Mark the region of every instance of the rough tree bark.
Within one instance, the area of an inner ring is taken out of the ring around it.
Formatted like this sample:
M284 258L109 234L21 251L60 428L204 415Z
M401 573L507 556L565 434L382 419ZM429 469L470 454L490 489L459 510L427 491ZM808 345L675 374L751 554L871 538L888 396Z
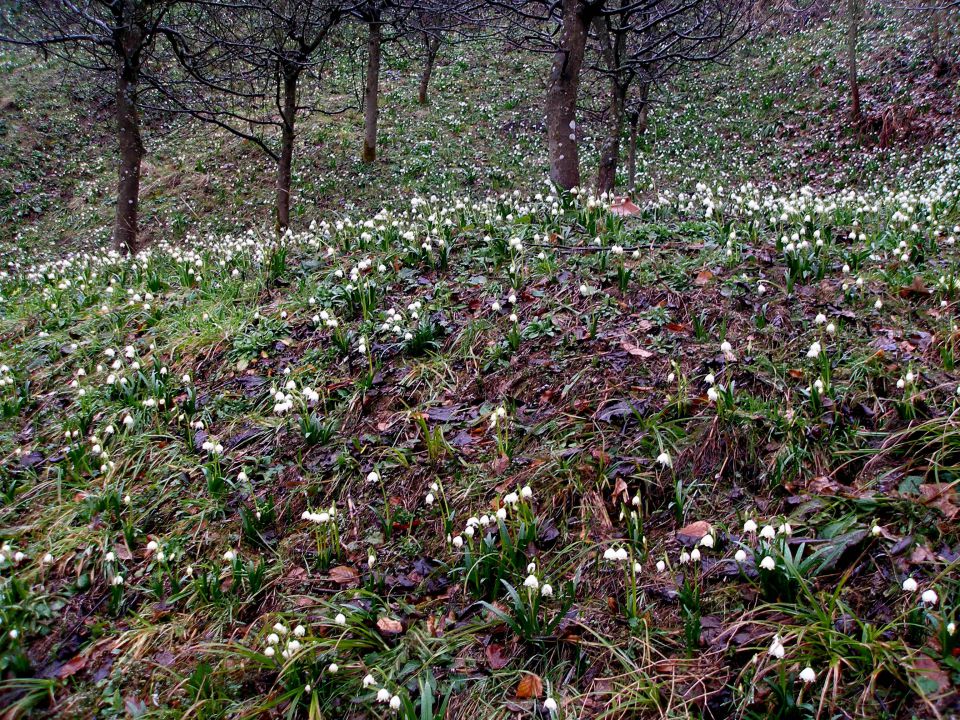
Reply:
M548 150L550 166L550 177L553 183L566 191L580 185L578 149L576 135L576 115L580 77L587 41L590 19L586 3L581 0L562 0L562 27L550 75L545 106L548 140Z
M379 109L378 102L382 36L382 31L378 18L368 23L369 32L368 39L368 58L364 96L364 110L365 130L362 155L363 162L372 162L376 160L377 128Z
M283 104L281 136L281 150L278 162L276 221L278 232L290 226L290 198L292 182L292 163L295 135L295 124L297 104L296 98L299 73L292 69L286 69L284 73Z
M643 83L640 88L638 107L630 113L630 128L628 148L628 187L630 192L634 194L636 187L636 162L638 139L645 134L648 123L649 101L649 83Z
M609 123L608 135L600 150L597 184L597 191L610 193L614 190L616 182L616 176L619 163L621 142L625 121L625 107L628 88L612 77L611 82L608 124Z
M421 75L418 93L418 103L425 106L428 102L428 89L435 62L440 46L441 41L439 36L427 34L425 32L425 46L426 54L425 63Z
M142 37L135 23L130 23L122 37L123 54L118 61L116 96L117 129L120 159L116 214L112 241L114 249L122 253L135 252L138 232L138 211L141 165L145 150L142 142L137 104L137 85L139 77L139 51Z
M859 89L857 55L857 48L862 10L862 0L847 0L847 47L848 77L851 105L850 112L851 122L855 125L859 124L861 120L860 93Z

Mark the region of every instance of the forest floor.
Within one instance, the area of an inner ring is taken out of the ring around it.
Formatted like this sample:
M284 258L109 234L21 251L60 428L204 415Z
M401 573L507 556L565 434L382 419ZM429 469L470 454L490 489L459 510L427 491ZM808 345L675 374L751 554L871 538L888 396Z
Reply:
M958 468L960 464L960 339L955 322L960 280L960 142L952 135L959 78L932 74L919 30L881 16L867 30L863 80L869 128L848 129L839 27L829 20L803 31L769 34L743 47L729 63L678 79L660 96L643 143L636 216L586 194L556 196L548 188L541 116L545 59L487 46L459 45L442 56L429 108L415 105L416 63L390 59L384 79L381 161L367 166L357 161L362 119L357 112L313 116L303 124L294 175L296 232L280 240L271 232L271 168L253 147L176 119L149 120L143 208L150 252L129 260L104 253L112 216L113 162L108 103L63 68L17 53L0 57L0 237L4 267L0 280L0 700L9 717L556 717L947 718L960 712ZM603 128L598 86L583 115L584 168L594 168ZM324 77L324 106L335 108L355 96L356 73L344 64ZM884 115L897 126L887 149L879 142Z

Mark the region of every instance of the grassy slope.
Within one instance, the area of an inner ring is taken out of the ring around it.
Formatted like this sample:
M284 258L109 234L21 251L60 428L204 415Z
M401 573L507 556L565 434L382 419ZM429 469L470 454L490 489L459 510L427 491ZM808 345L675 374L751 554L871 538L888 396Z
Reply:
M921 161L856 146L838 130L839 69L829 62L837 29L829 24L803 35L764 41L730 71L709 70L678 85L676 106L658 110L645 157L655 205L625 223L583 203L523 199L542 189L543 151L536 124L540 92L528 58L459 49L439 71L431 110L413 106L413 68L392 68L384 99L384 163L367 169L354 162L358 116L310 119L298 171L298 214L320 225L279 247L265 232L225 237L230 230L268 226L269 180L255 155L232 140L181 128L151 133L145 210L159 248L139 264L94 259L49 266L50 279L18 273L4 282L0 361L11 367L3 398L3 625L21 634L0 641L7 672L33 679L8 682L5 698L61 715L223 716L295 701L336 717L389 713L361 683L367 672L404 701L452 692L451 717L499 716L540 710L518 685L534 673L568 718L622 711L677 717L706 712L788 717L807 662L819 676L798 700L867 716L932 716L956 705L947 687L958 671L944 627L957 605L954 473L957 459L954 303L957 148L944 139ZM110 217L109 162L91 125L79 135L57 98L31 89L20 70L9 83L24 108L7 121L7 133L42 156L5 155L13 181L38 183L48 209L21 222L10 257L27 266L52 239L101 243ZM480 566L488 579L464 577L473 562L446 539L526 485L534 498L510 510L503 533L534 529L535 539L520 555L496 548ZM521 589L528 561L554 590L537 616L557 623L543 629L524 621L496 581L496 570ZM305 625L304 648L289 664L264 654L276 622ZM680 565L681 527L708 521L716 542L697 565ZM411 193L484 193L498 187L524 189L523 196L460 206L455 198L411 207ZM904 194L845 195L846 183L877 184L903 167L919 167ZM745 518L793 525L793 539L764 544L741 529ZM630 609L630 572L602 559L605 549L625 547L638 562L639 610ZM338 556L325 558L328 528L301 518L333 503L337 506ZM940 596L926 617L899 585L909 575ZM788 258L779 239L816 230L825 246ZM278 416L272 394L291 380L292 410ZM365 259L358 275L375 283L367 306L348 276ZM382 327L391 306L403 314L401 335ZM782 663L766 653L776 632L786 639ZM212 234L188 253L165 242ZM733 397L709 400L707 373ZM508 411L498 434L487 419L502 404ZM782 191L730 190L747 179ZM336 330L313 319L323 308L340 320ZM475 603L495 599L509 624ZM807 181L821 188L809 197L790 193ZM839 329L832 336L814 319L821 312ZM816 378L828 381L822 399L809 390ZM356 350L361 335L371 341L370 359ZM814 340L824 344L821 358L805 357ZM819 80L808 73L814 57L824 63ZM336 226L343 209L359 223ZM766 553L777 568L757 572ZM346 70L334 76L349 95ZM894 257L903 241L911 258Z

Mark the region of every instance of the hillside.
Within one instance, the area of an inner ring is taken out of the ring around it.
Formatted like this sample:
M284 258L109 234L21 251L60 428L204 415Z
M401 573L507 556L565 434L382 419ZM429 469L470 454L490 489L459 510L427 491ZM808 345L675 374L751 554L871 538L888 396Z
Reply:
M361 113L311 114L299 131L291 232L273 232L271 167L250 145L175 116L148 117L142 209L150 246L133 258L108 252L115 177L107 100L61 65L6 48L0 80L0 201L4 270L0 277L0 701L8 717L611 718L948 718L960 713L958 497L960 377L956 305L960 288L960 140L956 137L957 75L936 76L924 61L923 29L876 11L865 28L862 81L868 118L898 117L889 148L877 132L848 130L839 22L821 17L804 28L769 28L720 65L700 66L659 89L642 149L635 215L612 198L549 188L542 111L544 57L481 39L443 48L427 108L416 104L417 63L389 50L382 85L381 162L360 164ZM322 100L328 109L354 101L356 70L345 61L328 69ZM582 154L593 173L604 120L591 109L605 91L596 81L587 87Z

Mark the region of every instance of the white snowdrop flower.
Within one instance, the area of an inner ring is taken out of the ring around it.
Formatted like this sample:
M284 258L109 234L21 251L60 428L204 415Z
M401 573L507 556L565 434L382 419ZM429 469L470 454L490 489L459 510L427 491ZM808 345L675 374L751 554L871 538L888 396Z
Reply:
M902 589L906 592L915 592L918 588L918 583L911 577L909 577L903 581L902 585Z
M760 532L760 536L765 539L770 540L774 539L776 535L776 529L771 525L765 525Z
M293 632L296 637L304 637L306 633L306 629L303 625L299 624L294 628Z
M878 298L874 304L874 308L879 311L881 309L882 309L883 305L882 301Z
M265 649L263 653L266 657L271 657L271 658L275 655L275 651L274 647L270 646Z
M953 622L947 623L946 630L948 634L948 635L952 636L955 634L956 630L956 624Z
M721 351L725 354L730 354L732 351L732 345L727 341L723 341L720 346Z
M507 517L507 512L505 508L499 508L496 513L496 516L498 520L505 520Z
M802 670L799 675L799 679L803 682L807 684L813 683L816 679L816 672L810 667L808 666Z
M115 560L115 555L112 551L105 554L105 561L109 563L113 563Z
M670 383L674 382L675 378L675 373L672 372L668 374L667 378L667 382Z
M670 454L664 451L659 454L656 459L656 462L662 466L670 468L673 464Z
M544 701L543 705L544 709L551 713L555 713L558 708L556 701L551 697L547 697Z
M539 588L539 581L536 576L531 574L532 575L528 575L524 582L524 587L535 590Z
M836 332L836 328L835 324L831 322L827 324L825 329L828 334L833 336Z
M785 649L782 643L782 641L779 635L775 635L768 650L768 654L777 659L782 659L785 655Z
M553 590L552 586L548 583L544 583L540 589L541 595L545 597L549 597L553 595Z
M822 324L826 323L827 319L825 315L822 313L818 313L815 319L815 323L818 325L822 325Z
M701 559L701 554L699 548L694 548L690 553L690 557L691 561L695 562L699 562Z
M704 382L708 385L714 385L716 381L715 377L713 373L709 373L704 379Z
M769 571L775 569L776 563L773 557L768 555L761 560L760 567L764 569Z
M432 506L435 500L433 493L427 493L426 497L425 498L425 502L428 506Z
M362 681L362 686L365 688L369 688L377 684L376 680L371 674L367 674Z
M811 345L807 353L807 358L817 358L820 354L822 349L819 342L815 341Z
M621 562L627 560L629 556L628 552L625 547L621 547L616 550L616 560Z
M378 703L385 703L389 702L391 697L391 693L386 688L382 688L378 690L376 698Z
M736 562L741 563L745 561L747 556L746 552L741 548L736 551L734 558Z
M330 663L327 668L327 671L331 674L335 674L339 671L339 666L335 663Z
M875 537L880 536L882 533L882 529L880 525L874 524L871 529L871 534Z
M666 569L666 565L665 561L661 560L656 563L656 568L658 572L662 572Z
M460 548L463 546L463 542L464 542L462 537L458 535L453 538L452 543L455 548Z
M271 633L266 637L266 642L270 645L275 645L279 643L280 637L275 633Z
M232 550L227 550L223 555L223 559L228 562L232 562L236 557L236 553Z
M43 556L42 560L42 564L49 564L53 563L55 559L53 555L51 553L47 553Z
M389 705L392 710L397 711L400 709L402 703L401 699L398 695L394 695L390 698Z
M121 575L116 575L113 579L113 585L116 586L120 586L124 584L124 577Z
M682 550L679 556L679 563L682 565L687 564L690 560L690 554L686 550Z
M708 534L701 538L699 543L701 547L708 548L713 548L715 543L713 535Z
M501 307L499 303L500 302L494 301L491 306L491 308L494 312L498 312L501 308Z
M922 593L921 600L924 604L932 606L938 604L938 594L932 589L928 589Z
M273 625L273 630L281 635L285 635L289 632L286 626L279 622L278 622Z
M524 486L520 491L520 496L525 499L531 498L533 494L532 489L528 486Z
M469 525L464 528L463 534L470 538L474 537L476 531L473 525Z
M371 471L366 477L367 482L371 483L375 483L380 481L381 477L377 471Z
M346 618L343 613L339 613L335 616L334 621L337 625L341 625L341 626L346 624Z
M707 391L707 396L709 401L715 403L719 400L719 394L715 388L711 386Z

